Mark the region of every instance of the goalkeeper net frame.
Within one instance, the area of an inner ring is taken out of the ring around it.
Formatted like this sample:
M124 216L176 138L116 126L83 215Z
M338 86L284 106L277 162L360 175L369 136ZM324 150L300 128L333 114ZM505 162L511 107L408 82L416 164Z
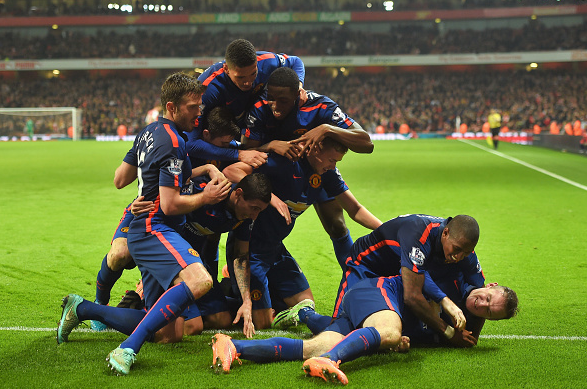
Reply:
M0 140L30 140L43 139L43 140L72 138L73 140L77 140L81 139L82 127L82 109L74 107L32 107L30 108L0 108ZM27 132L27 120L32 119L34 130L34 135L32 139ZM14 119L7 119L8 115L14 117ZM69 115L67 119L62 116Z

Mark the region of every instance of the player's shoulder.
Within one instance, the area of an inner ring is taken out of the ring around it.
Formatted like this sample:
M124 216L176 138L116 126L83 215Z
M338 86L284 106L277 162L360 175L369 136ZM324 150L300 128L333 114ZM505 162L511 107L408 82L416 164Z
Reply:
M203 72L197 79L204 85L208 87L220 81L224 75L224 70L223 66L225 61L221 61L216 63L212 65Z

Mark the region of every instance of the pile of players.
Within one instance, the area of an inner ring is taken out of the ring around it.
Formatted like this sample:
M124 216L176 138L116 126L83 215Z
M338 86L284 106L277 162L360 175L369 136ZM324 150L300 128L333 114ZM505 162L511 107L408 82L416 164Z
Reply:
M509 288L487 283L474 250L480 234L476 220L464 214L447 219L424 215L404 215L383 223L354 197L336 167L347 151L370 154L374 149L369 135L330 98L304 89L304 65L298 57L257 51L250 42L238 38L227 47L225 60L210 67L198 79L182 73L171 74L161 87L162 116L142 130L115 173L114 185L120 189L138 180L138 197L126 208L98 274L94 303L72 293L63 299L63 310L57 333L57 341L62 344L81 321L89 320L96 331L109 327L130 336L108 355L109 366L118 374L128 374L144 342L178 342L185 335L200 334L204 328L225 329L239 322L247 339L255 336L255 329L282 328L304 322L316 336L309 340L282 338L236 340L219 333L213 336L213 367L216 372L227 372L238 357L255 361L304 360L303 369L310 375L347 384L346 376L339 368L339 364L381 350L407 351L414 343L435 343L467 348L476 344L485 319L498 320L513 317L517 311L517 295ZM332 315L324 316L315 312L312 291L300 267L283 244L301 214L313 204L331 241L343 274ZM109 306L110 291L124 270L137 266L142 274L142 308ZM227 233L226 256L233 298L218 283L218 242L221 233ZM345 223L343 213L373 232L353 242Z

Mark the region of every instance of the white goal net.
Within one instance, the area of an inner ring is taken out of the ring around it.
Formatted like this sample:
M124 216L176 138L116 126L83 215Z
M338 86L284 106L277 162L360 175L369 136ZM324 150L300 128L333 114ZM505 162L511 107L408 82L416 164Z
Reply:
M76 140L81 139L81 120L82 110L74 107L46 107L42 108L0 108L0 141L29 140L71 139Z

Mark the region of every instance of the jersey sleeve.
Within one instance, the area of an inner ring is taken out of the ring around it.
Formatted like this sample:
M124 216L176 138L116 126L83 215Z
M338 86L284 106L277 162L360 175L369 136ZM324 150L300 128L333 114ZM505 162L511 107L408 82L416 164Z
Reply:
M266 122L265 118L263 114L264 103L264 99L259 99L253 106L247 115L246 120L246 128L243 132L243 134L246 138L264 143L265 139L266 127Z
M133 166L138 166L138 161L137 157L136 146L137 141L136 138L132 148L128 151L123 159L123 162L127 163Z
M231 148L224 148L213 145L201 139L189 139L186 145L188 155L193 158L226 161L238 161L238 150Z
M159 155L160 164L159 173L159 186L172 187L182 187L184 182L191 176L191 164L187 156L183 140L179 141L178 138L172 139L159 146L157 152Z
M350 127L355 121L346 114L337 103L333 101L328 97L324 96L324 104L328 107L323 112L322 122L331 124L340 128L346 129Z
M279 59L282 65L290 68L294 70L298 75L299 80L303 85L305 78L305 67L303 61L299 57L291 55L291 56L281 53L276 55Z
M425 247L421 240L425 226L422 224L416 222L414 223L405 223L400 228L397 235L401 250L401 266L409 269L416 273L421 273L425 270L426 260L429 255L429 248Z
M484 286L485 282L485 278L479 261L477 257L475 252L473 252L463 260L457 263L462 273L464 278L464 282L472 286L479 288Z
M427 298L431 299L437 303L439 303L446 295L436 284L432 279L427 271L424 271L424 275L425 277L422 292Z
M329 197L334 197L348 190L349 189L337 168L333 169L335 170L330 170L322 175L322 185Z

